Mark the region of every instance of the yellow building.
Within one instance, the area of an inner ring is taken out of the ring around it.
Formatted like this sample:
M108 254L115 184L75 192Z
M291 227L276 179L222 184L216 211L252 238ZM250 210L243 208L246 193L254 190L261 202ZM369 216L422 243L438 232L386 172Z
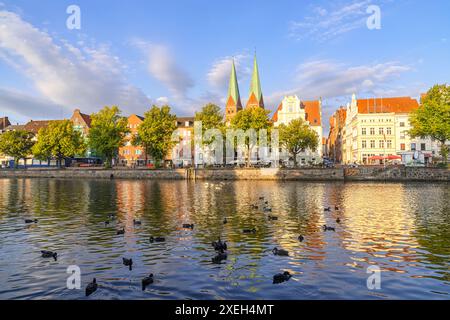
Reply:
M409 116L411 112L419 107L417 100L407 97L359 99L353 94L351 102L347 104L345 128L344 128L342 149L343 159L344 163L372 164L381 163L387 159L400 162L402 154L410 152L420 151L426 162L432 156L434 147L430 139L425 140L419 139L412 139L408 134L408 130L410 129Z

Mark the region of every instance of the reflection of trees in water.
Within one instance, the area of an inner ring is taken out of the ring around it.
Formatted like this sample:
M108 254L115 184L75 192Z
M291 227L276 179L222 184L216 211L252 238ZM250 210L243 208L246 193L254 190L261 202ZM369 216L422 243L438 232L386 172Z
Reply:
M420 198L415 197L411 197L411 208L415 218L416 228L415 236L421 248L427 250L427 253L422 253L422 256L428 260L431 266L425 265L431 269L436 269L435 265L439 265L448 268L450 264L450 192L447 184L437 184L432 187L421 191L422 195ZM445 281L450 281L450 272L439 271L440 275L434 276ZM421 185L416 185L416 188L421 188Z

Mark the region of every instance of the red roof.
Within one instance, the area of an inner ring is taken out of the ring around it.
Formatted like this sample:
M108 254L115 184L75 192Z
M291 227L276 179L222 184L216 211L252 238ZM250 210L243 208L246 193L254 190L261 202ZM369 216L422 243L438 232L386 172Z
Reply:
M384 98L362 99L357 99L358 112L363 114L374 113L409 113L419 107L417 100L410 97L396 97L392 98Z
M319 99L314 101L302 101L301 103L305 110L306 116L306 121L309 121L310 125L314 126L318 126L321 125L320 103ZM274 122L278 121L278 113L282 108L282 103L280 103L272 118L273 123Z

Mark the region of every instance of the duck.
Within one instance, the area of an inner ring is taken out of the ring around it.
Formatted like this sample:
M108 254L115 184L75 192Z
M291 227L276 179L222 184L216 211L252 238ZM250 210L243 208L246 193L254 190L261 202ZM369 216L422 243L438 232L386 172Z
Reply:
M251 208L254 209L258 209L258 205L255 204L251 204Z
M228 222L227 218L224 218L223 223L223 224L227 224Z
M104 222L105 226L108 226L110 223L110 221L106 221Z
M123 228L119 230L117 230L117 235L121 235L125 234L125 229Z
M323 230L326 231L335 231L335 228L334 227L330 227L326 225L323 225Z
M259 199L260 200L264 200L265 199L264 196L260 196Z
M270 203L267 201L265 201L264 204L267 205Z
M272 212L272 208L266 207L262 210L265 212Z
M109 214L108 217L110 220L114 220L115 219L115 215L113 214Z
M289 280L292 277L288 271L285 271L285 272L277 274L273 276L273 284L277 284L282 283Z
M340 223L341 221L339 217L336 219L336 223Z
M123 259L123 265L128 266L130 271L132 270L133 261L130 257L130 259L125 258L121 258Z
M243 233L256 233L256 229L254 228L252 229L243 229Z
M55 252L45 250L41 250L42 257L45 258L51 258L53 257L56 262L57 260L57 253Z
M220 264L221 262L222 261L227 259L227 254L224 250L220 250L218 254L214 257L212 258L212 262L215 264Z
M274 255L285 256L289 256L289 252L288 251L283 249L278 249L276 246L272 251Z
M85 293L86 297L89 296L97 290L98 286L96 280L96 278L93 278L93 281L87 285L86 290L85 288Z
M324 207L324 212L328 212L331 211L331 207L326 207L325 209Z
M268 218L270 220L278 220L278 217L269 215Z
M190 229L194 229L194 224L183 224L183 228Z
M339 211L340 210L338 206L335 206L335 211Z
M36 219L25 219L25 223L28 224L34 223L38 223L38 220Z
M138 220L133 219L133 224L136 225L142 225L142 222Z
M302 242L304 241L304 237L301 235L299 235L298 239L301 243Z
M150 241L151 243L156 242L165 242L165 238L163 237L155 237L151 236L150 239Z
M222 242L220 238L219 239L216 243L216 241L212 242L212 245L216 251L222 251L220 250L226 251L227 249L227 244L226 242Z
M148 285L152 284L154 281L154 276L155 275L151 274L149 276L142 279L142 290L144 291Z

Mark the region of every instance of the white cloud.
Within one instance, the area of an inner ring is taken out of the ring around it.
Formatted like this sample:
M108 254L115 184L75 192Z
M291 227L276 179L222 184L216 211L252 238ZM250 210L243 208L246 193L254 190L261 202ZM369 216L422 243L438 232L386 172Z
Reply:
M216 60L213 64L208 72L207 77L208 83L216 90L220 90L222 91L227 89L228 84L230 76L232 62L233 58L234 58L238 81L245 79L250 75L251 71L250 67L247 65L250 60L250 56L246 53L242 53L234 56L227 56Z
M97 110L106 105L117 105L127 113L138 113L150 105L151 101L140 89L130 84L125 78L123 66L118 58L110 55L108 47L104 46L95 47L75 46L65 41L58 41L50 36L47 32L42 31L25 21L17 14L3 10L0 14L0 58L8 62L14 61L13 66L26 76L30 78L37 89L43 95L42 99L63 107L66 112L78 108L85 109L90 111ZM17 110L18 113L26 114L27 110ZM51 111L51 108L46 108L43 113Z
M132 43L144 53L147 59L147 67L150 74L168 88L176 100L181 101L186 99L188 90L194 86L194 82L188 73L177 64L169 48L163 45L146 42L142 40L134 40Z
M351 95L351 94L379 96L384 92L386 97L388 92L396 96L395 89L392 82L406 72L413 69L409 66L394 62L375 63L367 65L351 66L346 64L328 60L316 60L301 64L296 68L297 75L291 89L275 92L266 97L267 106L277 106L285 95L298 95L300 99L307 100L323 98L330 99ZM397 92L404 92L404 89Z
M359 1L355 1L339 6L334 3L332 3L328 9L319 6L313 8L313 14L305 17L303 20L297 21L292 21L290 24L290 36L298 40L306 38L311 38L320 41L325 41L356 29L361 28L366 26L366 21L369 16L366 12L366 10L372 1L370 0L361 0Z

